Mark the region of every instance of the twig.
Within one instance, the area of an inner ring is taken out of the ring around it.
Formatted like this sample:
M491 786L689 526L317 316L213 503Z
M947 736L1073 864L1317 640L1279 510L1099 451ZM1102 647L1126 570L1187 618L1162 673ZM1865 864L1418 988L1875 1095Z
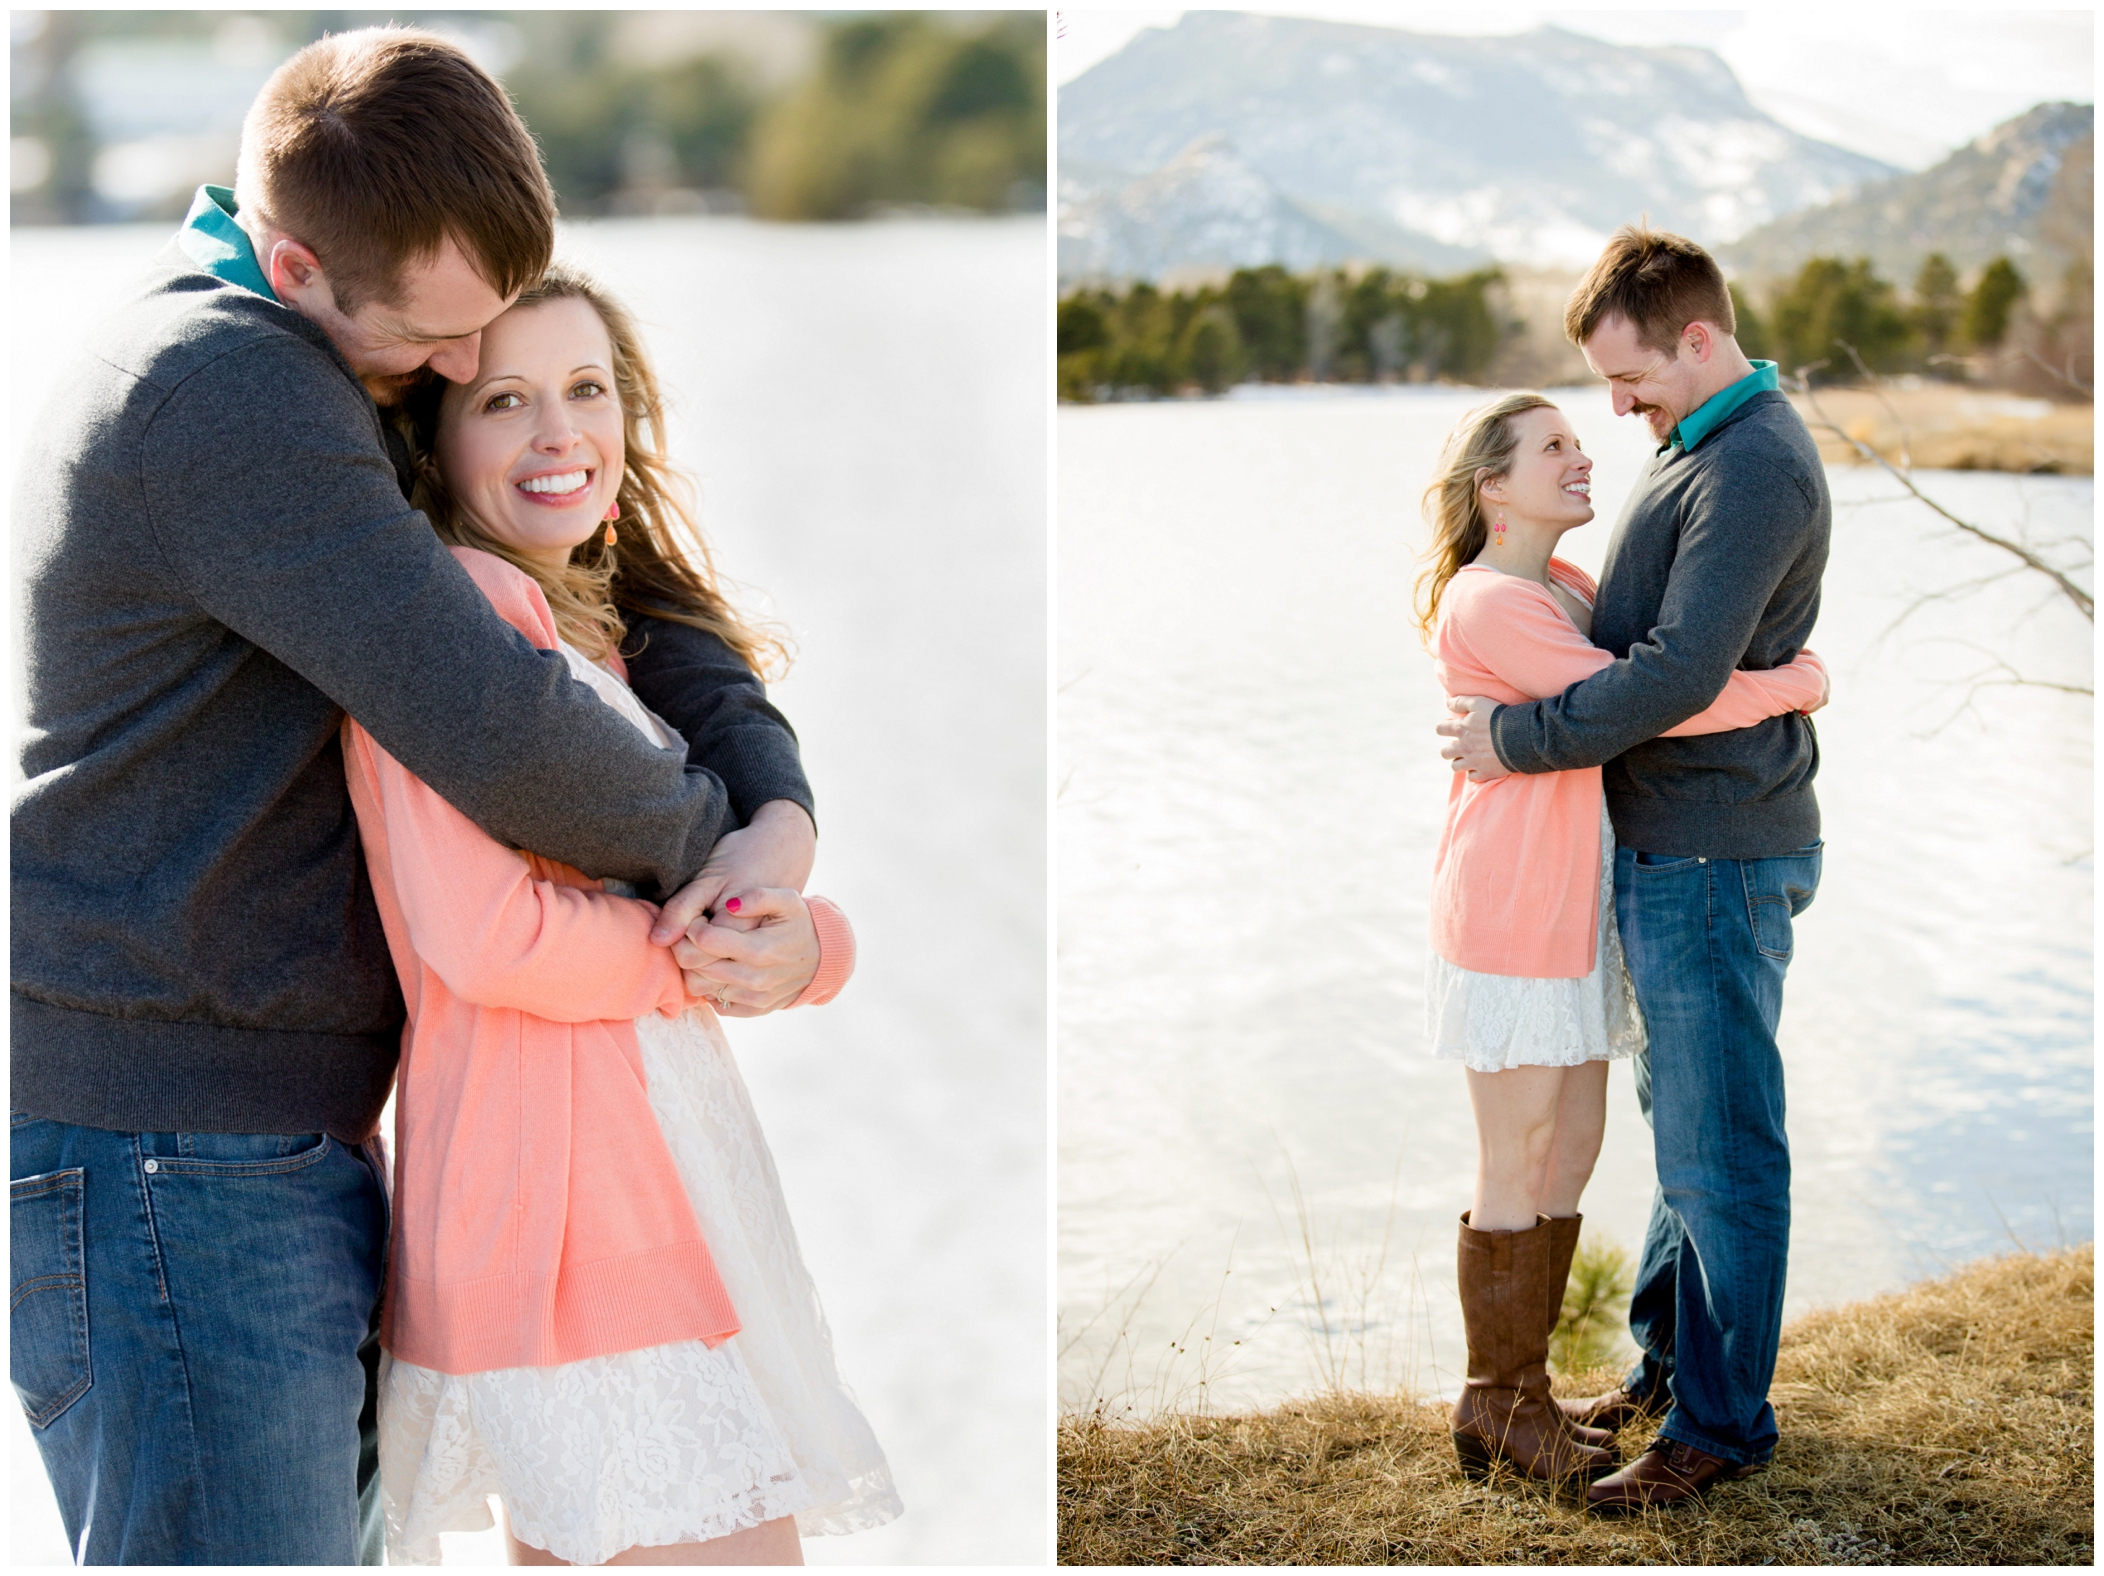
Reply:
M1861 457L1880 466L1918 500L1959 529L2020 559L2026 566L2050 579L2087 619L2094 623L2094 598L2061 572L2019 543L2000 536L1959 517L1920 491L1907 472L1900 470L1870 446L1848 433L1827 415L1810 386L1809 373L1827 363L1821 362L1798 368L1795 375L1796 391L1802 394L1819 425L1849 444Z
M1911 457L1907 426L1886 397L1881 383L1866 365L1856 348L1848 342L1837 338L1834 342L1846 351L1876 398L1892 419L1899 433L1900 455L1900 468L1911 473Z
M2026 346L2023 355L2046 372L2086 398L2091 397L2093 393L2092 386L2075 377L2072 370L2074 357L2070 353L2067 369L2056 368L2039 355L2035 349Z

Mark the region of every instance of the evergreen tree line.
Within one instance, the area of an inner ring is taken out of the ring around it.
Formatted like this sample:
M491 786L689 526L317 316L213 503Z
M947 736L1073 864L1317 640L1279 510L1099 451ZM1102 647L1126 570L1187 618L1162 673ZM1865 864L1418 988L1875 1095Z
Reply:
M1447 279L1429 279L1376 267L1355 276L1339 269L1298 274L1272 265L1234 271L1224 284L1166 293L1144 282L1123 291L1080 288L1061 298L1057 321L1059 397L1073 401L1169 394L1191 387L1216 394L1241 381L1470 381L1486 372L1510 331L1496 313L1491 289L1503 276L1493 268Z
M1221 391L1241 381L1481 381L1524 325L1509 320L1496 289L1504 276L1494 268L1440 280L1377 268L1355 274L1336 268L1296 274L1272 265L1234 271L1223 284L1167 292L1144 282L1121 291L1081 287L1061 297L1057 318L1058 395L1069 402ZM1855 381L1859 373L1837 340L1852 345L1873 374L1918 373L1955 380L1976 376L2021 342L2057 365L2075 350L2084 380L2088 377L2091 294L2087 261L2070 268L2050 318L2031 311L2029 282L2007 257L1997 257L1966 287L1947 257L1931 254L1904 295L1865 259L1815 258L1770 293L1763 309L1736 283L1732 285L1739 342L1750 356L1778 361L1786 373L1825 362L1812 377L1830 383Z
M2086 259L2071 266L2062 282L2056 310L2044 318L2031 310L2029 282L2007 256L1993 258L1967 289L1947 257L1935 252L1923 262L1906 294L1878 275L1868 259L1815 258L1771 293L1766 310L1761 312L1737 284L1731 287L1738 323L1736 337L1749 356L1777 360L1785 374L1826 361L1812 376L1815 382L1853 382L1860 376L1842 341L1853 347L1871 373L1918 373L1954 380L1969 377L2012 347L2019 335L2055 359L2079 341L2086 373L2091 314L2091 269Z

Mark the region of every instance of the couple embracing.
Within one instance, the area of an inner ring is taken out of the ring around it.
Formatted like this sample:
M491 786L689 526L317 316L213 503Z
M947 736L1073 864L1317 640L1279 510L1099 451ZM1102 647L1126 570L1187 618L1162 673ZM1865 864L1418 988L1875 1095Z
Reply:
M1450 437L1425 502L1432 540L1417 596L1421 622L1454 716L1438 726L1455 773L1435 866L1426 1008L1435 1054L1464 1062L1480 1145L1473 1207L1461 1217L1457 1266L1469 1361L1452 1437L1466 1471L1502 1462L1534 1479L1584 1484L1588 1508L1612 1514L1683 1501L1768 1463L1778 1432L1767 1394L1777 1356L1788 1244L1790 1175L1777 1030L1795 917L1813 899L1820 873L1816 737L1806 715L1827 700L1825 669L1804 646L1817 614L1832 513L1817 448L1766 364L1743 356L1722 272L1692 241L1625 226L1568 302L1565 331L1611 388L1616 415L1641 414L1659 444L1609 542L1600 583L1553 554L1563 533L1591 520L1590 463L1564 414L1537 394L1510 395L1468 416ZM1639 1101L1654 1133L1658 1185L1629 1313L1638 1364L1611 1393L1579 1401L1551 1396L1545 1361L1580 1231L1580 1198L1602 1144L1608 1062L1633 1057ZM1618 1464L1614 1433L1652 1412L1664 1417L1651 1448Z
M847 1391L720 1019L827 1001L853 968L853 936L838 909L801 895L816 843L795 737L760 683L782 648L726 601L679 488L649 355L620 302L554 257L555 204L531 137L494 80L433 35L388 27L324 38L277 71L245 121L236 189L205 188L151 276L101 311L79 367L53 379L23 459L13 518L23 562L29 728L12 827L12 1367L79 1563L352 1564L434 1560L440 1532L484 1528L499 1494L515 1563L798 1563L798 1533L854 1531L899 1513L882 1453ZM398 1097L392 1160L376 1130L391 1089Z

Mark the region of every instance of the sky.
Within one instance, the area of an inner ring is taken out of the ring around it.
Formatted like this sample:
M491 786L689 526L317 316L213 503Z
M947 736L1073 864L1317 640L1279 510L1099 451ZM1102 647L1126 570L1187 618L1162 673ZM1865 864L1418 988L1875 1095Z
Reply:
M1431 11L1367 0L1287 0L1245 8L1262 14L1304 16L1429 33L1492 36L1522 32L1549 23L1614 42L1698 45L1715 49L1735 71L1754 103L1791 129L1913 169L1926 168L1987 130L2045 99L2093 100L2093 13L2089 8L2052 10L1974 9L1929 11L1857 4L1773 5L1744 10L1634 9L1611 11L1560 11L1492 6ZM1146 26L1173 27L1181 9L1059 10L1053 69L1062 84L1116 51Z

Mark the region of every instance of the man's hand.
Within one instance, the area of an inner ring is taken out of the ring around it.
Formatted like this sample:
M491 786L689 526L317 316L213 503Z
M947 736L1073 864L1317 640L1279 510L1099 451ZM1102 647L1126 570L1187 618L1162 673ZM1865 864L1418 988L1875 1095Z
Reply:
M1453 715L1437 724L1435 732L1454 741L1441 749L1440 753L1457 771L1465 771L1471 782L1486 782L1510 775L1510 771L1498 757L1491 739L1490 720L1499 703L1484 697L1456 696L1448 698L1448 705Z
M820 961L820 946L808 907L798 892L788 888L762 888L725 901L739 905L734 919L727 913L723 924L698 923L671 948L685 974L688 992L709 998L723 1016L754 1017L786 1006L813 980Z
M652 942L665 946L705 923L704 919L722 900L754 894L765 888L788 888L799 892L808 879L815 857L815 828L809 815L792 800L774 800L760 806L747 826L719 838L701 872L666 903L650 933Z

